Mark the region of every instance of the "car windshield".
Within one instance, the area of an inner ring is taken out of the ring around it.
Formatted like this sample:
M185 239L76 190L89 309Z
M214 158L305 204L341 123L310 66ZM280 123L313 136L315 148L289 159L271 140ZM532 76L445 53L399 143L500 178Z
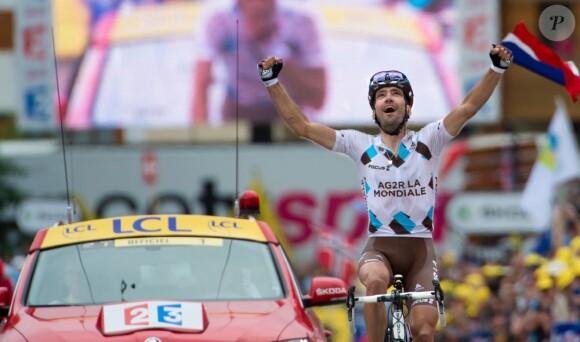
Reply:
M41 251L34 269L26 301L28 306L48 306L102 304L113 302L139 300L180 300L207 301L276 299L284 297L284 290L272 252L267 244L251 241L215 238L155 237L154 238L120 239L79 244Z

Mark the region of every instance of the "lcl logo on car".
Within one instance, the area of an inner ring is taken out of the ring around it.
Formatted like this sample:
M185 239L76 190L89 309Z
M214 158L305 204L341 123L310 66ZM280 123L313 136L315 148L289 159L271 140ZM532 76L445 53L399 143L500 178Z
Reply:
M238 226L237 222L227 221L221 221L211 220L208 224L208 228L213 231L218 232L221 230L226 229L240 229L243 227Z
M67 238L71 238L73 239L77 238L80 234L96 230L97 229L93 228L90 224L86 225L68 226L63 230L63 236Z

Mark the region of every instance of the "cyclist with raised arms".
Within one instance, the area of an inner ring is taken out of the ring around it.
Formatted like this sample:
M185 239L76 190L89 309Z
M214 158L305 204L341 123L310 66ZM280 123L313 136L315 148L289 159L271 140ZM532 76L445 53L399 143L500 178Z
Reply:
M414 95L410 82L404 74L398 71L380 71L370 78L368 97L373 119L380 129L377 135L370 135L354 130L335 130L319 123L311 122L288 95L278 78L283 65L282 59L273 56L264 59L258 65L258 72L277 110L291 130L299 137L307 139L332 151L346 154L356 163L360 176L369 216L368 242L359 261L358 275L368 295L385 294L393 280L394 274L403 274L404 288L409 291L432 291L434 287L432 281L437 278L437 262L432 240L433 216L436 194L439 156L445 144L449 142L489 99L512 60L512 52L501 45L493 45L489 53L492 63L491 67L479 82L471 89L462 102L442 119L428 124L418 131L407 130L407 121L412 114ZM415 341L433 341L438 318L436 303L432 298L411 302L410 315L411 332ZM383 341L387 322L387 313L383 302L364 305L364 316L369 342Z

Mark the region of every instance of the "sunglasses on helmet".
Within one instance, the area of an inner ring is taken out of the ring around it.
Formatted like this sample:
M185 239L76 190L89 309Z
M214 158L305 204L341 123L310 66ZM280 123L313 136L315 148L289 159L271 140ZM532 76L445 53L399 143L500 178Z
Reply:
M396 71L381 71L372 76L370 82L369 87L377 85L393 84L401 82L405 83L410 84L409 80L407 78L403 73Z

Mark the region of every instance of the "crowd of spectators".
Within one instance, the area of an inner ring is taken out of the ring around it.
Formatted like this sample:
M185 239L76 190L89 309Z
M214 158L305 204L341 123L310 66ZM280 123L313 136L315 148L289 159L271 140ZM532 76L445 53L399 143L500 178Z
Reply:
M553 225L544 233L526 238L514 237L510 248L503 259L495 262L477 262L444 254L440 259L439 273L446 296L446 307L448 327L439 331L440 341L580 341L580 214L578 197L573 197L572 201L557 205L554 209Z
M553 330L566 323L577 324L580 320L580 236L576 236L568 246L563 246L546 256L533 252L526 254L515 248L509 257L509 262L504 265L489 263L481 265L464 260L448 260L444 257L440 266L440 274L446 297L447 328L439 330L440 341L549 341Z

